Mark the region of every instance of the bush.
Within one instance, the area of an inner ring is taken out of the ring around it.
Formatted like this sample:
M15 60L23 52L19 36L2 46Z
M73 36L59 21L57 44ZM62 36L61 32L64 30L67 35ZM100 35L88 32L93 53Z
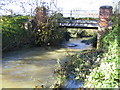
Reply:
M100 65L99 62L100 62L102 57L102 53L105 51L101 50L97 50L93 49L91 50L85 50L78 54L77 54L70 56L68 61L66 63L65 61L64 67L62 64L61 67L56 70L55 69L55 74L56 74L59 79L60 77L61 82L65 82L65 81L70 79L70 75L71 75L75 78L73 79L79 82L84 82L84 79L87 77L85 76L90 74L90 69L96 68L95 67Z
M118 88L119 86L119 80L120 82L119 74L119 70L118 66L120 63L118 60L119 56L118 58L118 52L119 48L120 48L118 44L118 39L119 41L120 37L118 34L119 30L118 24L116 24L113 29L113 30L106 33L101 40L102 42L102 47L100 48L103 48L107 50L108 52L103 54L103 59L102 57L100 67L97 67L92 70L91 71L90 75L88 75L87 80L86 78L85 83L83 87L96 88Z
M82 30L77 33L77 37L81 37L79 38L86 37L90 37L94 36L94 31L92 30L87 30L89 29L85 30L84 29Z
M29 36L30 38L28 31L25 30L25 23L28 21L29 17L30 16L2 16L1 20L2 22L2 49L3 51L8 50L15 47L20 47L20 46L25 44L29 42Z
M81 42L83 43L90 44L94 47L96 48L97 46L97 35L95 35L95 36L87 40L82 40Z
M58 45L63 41L65 37L64 36L65 31L66 33L66 29L64 28L58 28L60 27L56 24L62 19L61 13L59 16L59 12L58 14L55 14L45 18L45 20L46 18L48 22L40 22L42 23L38 25L36 30L35 33L36 31L35 36L36 40L35 38L35 44L40 46L43 45Z
M84 37L91 37L95 35L95 31L91 29L68 29L68 33L69 31L71 35L73 37L83 38Z
M2 16L2 20L1 18L2 24L2 47L3 45L2 50L4 51L11 50L15 48L19 48L25 45L34 45L41 46L46 45L44 46L49 45L58 45L63 41L65 37L64 36L65 31L66 33L66 29L64 28L59 28L59 26L57 24L58 21L62 19L62 15L60 14L55 14L48 17L47 15L45 19L49 20L47 21L49 22L44 22L40 23L35 20L36 16L33 20L32 17L28 16L22 16L18 15L12 16ZM32 19L30 22L29 19Z

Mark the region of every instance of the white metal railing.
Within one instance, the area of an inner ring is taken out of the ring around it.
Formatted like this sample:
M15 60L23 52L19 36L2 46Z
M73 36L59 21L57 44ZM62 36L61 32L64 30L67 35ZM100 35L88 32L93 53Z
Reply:
M58 23L59 26L80 26L78 27L82 26L83 28L83 26L88 27L98 27L98 21L96 20L64 20Z

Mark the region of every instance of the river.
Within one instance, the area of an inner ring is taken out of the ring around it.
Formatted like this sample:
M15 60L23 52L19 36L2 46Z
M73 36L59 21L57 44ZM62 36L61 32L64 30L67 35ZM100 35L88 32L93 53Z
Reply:
M38 47L22 49L17 51L12 51L7 53L3 55L2 60L2 72L0 72L0 75L2 79L2 83L1 87L4 88L35 88L35 86L46 85L44 86L49 87L55 80L53 72L56 67L57 59L60 59L62 64L69 58L67 56L82 51L80 50L91 49L92 47L91 45L87 45L83 43L81 43L82 40L78 38L79 39L71 39L67 42L63 43L61 47L55 48L57 47Z

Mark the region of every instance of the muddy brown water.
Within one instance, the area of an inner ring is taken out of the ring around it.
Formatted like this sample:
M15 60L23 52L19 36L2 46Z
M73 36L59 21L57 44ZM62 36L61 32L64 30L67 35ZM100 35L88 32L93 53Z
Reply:
M68 55L71 55L85 49L91 49L92 47L91 45L87 45L83 43L81 43L81 39L69 39L71 40L62 44L62 47L57 48L53 47L48 47L44 48L40 47L36 47L27 49L22 49L18 51L9 52L3 55L2 62L2 72L0 72L0 78L2 79L2 83L0 87L5 88L33 88L36 86L44 85L47 87L49 87L55 80L53 72L54 72L55 68L57 68L57 59L61 59L60 60L62 64L67 60L69 60L68 57L69 59Z

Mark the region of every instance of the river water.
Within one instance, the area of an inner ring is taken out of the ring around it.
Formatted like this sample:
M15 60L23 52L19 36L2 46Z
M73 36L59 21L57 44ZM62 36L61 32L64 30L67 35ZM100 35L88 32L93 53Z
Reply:
M0 78L2 78L2 84L0 87L5 88L35 88L35 86L46 85L44 86L49 87L55 81L53 72L56 67L57 61L57 59L60 59L61 61L61 63L63 63L68 59L68 55L72 55L73 54L82 51L80 50L91 49L92 47L91 45L87 45L83 43L81 43L81 39L70 39L69 41L62 44L62 47L57 48L55 47L37 47L25 49L23 49L16 51L12 51L7 53L3 55L2 62L2 72L0 72Z

